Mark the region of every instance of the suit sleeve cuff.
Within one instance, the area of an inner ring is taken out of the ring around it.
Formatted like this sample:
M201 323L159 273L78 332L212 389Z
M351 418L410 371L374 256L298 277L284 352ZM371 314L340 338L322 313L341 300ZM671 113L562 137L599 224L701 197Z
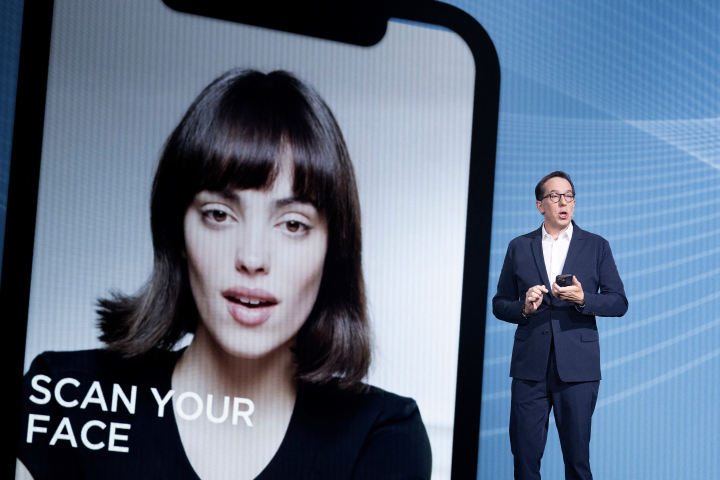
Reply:
M529 323L531 318L532 314L528 315L527 317L522 313L524 306L524 302L520 300L519 313L520 320L519 324L521 325L525 325Z
M587 305L588 299L588 295L586 292L584 303L581 305L575 305L575 308L579 313L591 316L594 316L594 312L592 312L588 309Z

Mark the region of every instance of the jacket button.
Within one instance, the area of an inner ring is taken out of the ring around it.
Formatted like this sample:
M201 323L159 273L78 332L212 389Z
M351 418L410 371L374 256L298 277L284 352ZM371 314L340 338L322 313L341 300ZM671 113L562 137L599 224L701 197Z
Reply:
M547 330L543 331L543 335L547 335L549 332L550 331Z

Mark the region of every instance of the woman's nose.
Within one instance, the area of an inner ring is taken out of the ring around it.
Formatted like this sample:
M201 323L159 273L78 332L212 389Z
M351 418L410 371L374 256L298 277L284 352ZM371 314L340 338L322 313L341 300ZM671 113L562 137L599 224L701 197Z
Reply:
M242 238L238 243L236 258L235 268L240 272L253 275L268 272L269 263L268 261L269 251L268 244L269 238L257 229L252 228L247 231L243 232Z

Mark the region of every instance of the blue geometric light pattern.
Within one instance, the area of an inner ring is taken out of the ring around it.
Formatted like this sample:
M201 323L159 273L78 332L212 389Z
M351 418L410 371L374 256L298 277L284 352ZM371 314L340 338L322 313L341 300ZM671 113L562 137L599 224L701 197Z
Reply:
M598 318L603 378L593 422L590 460L595 478L630 479L717 479L720 463L720 225L720 5L698 2L529 2L451 1L477 18L493 39L501 62L502 84L495 193L478 479L513 478L508 429L510 394L509 365L515 327L493 318L490 304L509 240L539 227L542 219L535 208L533 190L539 178L554 170L564 170L572 176L577 192L575 219L578 225L609 240L629 301L629 311L623 318ZM555 428L552 423L541 471L544 478L565 478L562 456Z

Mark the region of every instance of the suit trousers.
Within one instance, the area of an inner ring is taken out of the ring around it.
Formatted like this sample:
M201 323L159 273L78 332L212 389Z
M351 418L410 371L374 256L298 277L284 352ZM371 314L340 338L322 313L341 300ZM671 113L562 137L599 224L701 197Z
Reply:
M546 443L550 411L553 410L564 460L566 479L593 480L589 462L589 447L591 432L591 420L597 400L599 381L565 383L560 379L557 368L554 348L552 344L545 379L540 381L532 381L513 378L510 423L510 439L514 462L515 479L528 480L540 479L540 466Z

